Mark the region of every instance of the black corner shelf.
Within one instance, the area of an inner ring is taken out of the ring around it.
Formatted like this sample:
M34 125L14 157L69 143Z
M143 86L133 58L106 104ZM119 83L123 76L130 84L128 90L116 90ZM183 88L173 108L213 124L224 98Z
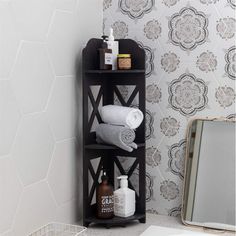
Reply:
M86 70L85 73L88 74L145 74L145 70L131 69L133 70Z
M115 98L119 100L121 105L131 107L134 99L138 99L138 107L145 115L145 52L136 42L130 39L119 39L119 53L128 53L132 55L132 70L98 70L99 63L98 50L101 47L102 39L90 39L83 51L83 78L82 82L83 86L83 154L82 158L83 164L83 223L87 228L91 223L102 224L108 227L115 225L123 225L132 221L137 220L143 224L146 220L146 188L145 177L146 173L145 160L145 118L142 123L136 130L136 137L135 142L139 147L131 152L124 151L115 146L103 144L97 144L95 134L93 128L95 122L102 123L101 117L99 113L99 107L105 105L114 104ZM115 185L115 168L117 168L122 175L127 174L128 176L129 187L136 191L136 211L134 215L127 218L115 217L111 219L98 219L96 216L96 204L94 200L96 196L96 187L100 181L99 177L103 168L106 169L110 184ZM119 91L118 85L122 85L136 87L126 100ZM119 156L135 159L133 163L130 167L124 167L120 161ZM133 184L130 177L138 173L139 177L136 184ZM97 161L97 168L94 167L92 163L93 160ZM94 86L97 90L94 94Z

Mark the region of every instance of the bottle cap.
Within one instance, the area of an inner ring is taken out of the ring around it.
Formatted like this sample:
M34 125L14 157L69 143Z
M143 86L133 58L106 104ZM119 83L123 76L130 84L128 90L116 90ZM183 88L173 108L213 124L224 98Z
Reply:
M108 38L109 41L114 41L113 28L110 28L110 34Z
M120 180L120 187L123 188L127 188L128 186L128 176L127 175L123 175L116 178Z
M108 176L107 176L105 171L104 171L102 176L101 179L103 181L108 180Z

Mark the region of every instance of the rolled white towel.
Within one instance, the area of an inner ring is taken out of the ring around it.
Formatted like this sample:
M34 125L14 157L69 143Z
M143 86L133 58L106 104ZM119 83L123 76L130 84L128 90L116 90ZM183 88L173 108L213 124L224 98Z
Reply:
M142 122L144 117L143 113L138 109L137 108L133 108L121 106L113 105L105 105L107 106L103 106L100 110L100 114L102 119L104 123L116 125L121 125L134 129L138 128Z

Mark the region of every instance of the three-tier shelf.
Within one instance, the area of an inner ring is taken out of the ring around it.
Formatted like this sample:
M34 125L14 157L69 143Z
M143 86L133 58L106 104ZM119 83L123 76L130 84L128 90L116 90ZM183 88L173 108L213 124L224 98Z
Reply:
M99 113L99 107L104 105L113 104L116 96L121 105L131 107L134 100L138 98L138 108L142 111L145 117L145 52L136 42L130 39L123 39L119 40L119 53L132 54L132 70L99 70L99 61L98 50L102 44L102 39L90 39L83 51L83 118L83 223L85 227L92 223L102 224L108 227L115 225L124 225L131 221L137 220L144 224L146 220L145 209L146 211L145 194L146 194L145 179L145 119L137 129L135 142L138 144L138 148L132 152L128 152L111 145L96 144L96 136L93 127L95 122L102 123L101 117ZM136 194L136 211L134 215L127 218L115 217L111 219L98 219L96 216L96 202L93 201L96 199L96 188L99 183L102 170L105 169L109 178L109 183L114 186L115 178L115 168L117 168L122 175L128 175L129 181L129 188L135 190ZM118 88L120 86L130 86L135 87L129 97L125 99ZM129 168L124 168L119 158L120 157L132 158L134 160ZM138 180L135 186L130 180L134 172L138 173ZM91 163L96 159L98 161L96 169ZM93 92L95 87L96 93Z

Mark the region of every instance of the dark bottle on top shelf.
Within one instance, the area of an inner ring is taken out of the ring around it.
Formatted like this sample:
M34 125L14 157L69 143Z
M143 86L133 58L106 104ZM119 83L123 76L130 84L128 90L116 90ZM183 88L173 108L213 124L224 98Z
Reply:
M97 212L97 217L100 218L105 219L109 219L113 217L114 215L114 201L113 188L112 186L108 184L108 177L106 176L106 172L103 172L102 178L101 176L102 181L97 188L96 194Z
M110 49L108 49L108 45L106 41L107 36L102 36L103 39L102 48L100 48L98 49L99 53L99 69L102 70L112 70L112 58L113 60L112 50Z

